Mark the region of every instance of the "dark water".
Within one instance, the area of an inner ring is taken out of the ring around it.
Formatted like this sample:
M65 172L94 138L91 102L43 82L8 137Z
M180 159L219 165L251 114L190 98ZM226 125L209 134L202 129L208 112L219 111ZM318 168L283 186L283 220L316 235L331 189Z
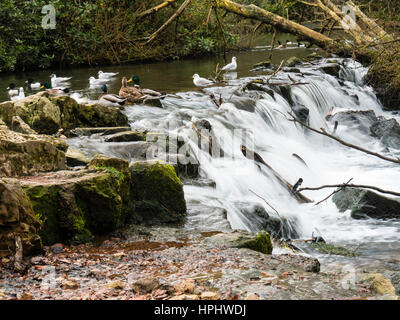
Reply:
M92 99L96 99L100 93L100 88L93 89L89 88L89 77L93 76L97 79L99 70L106 72L119 72L118 76L113 79L107 84L111 93L118 93L121 86L121 78L125 76L129 77L133 75L139 75L141 82L141 86L145 88L150 88L161 92L172 93L190 90L194 88L192 77L194 73L198 73L201 77L209 77L214 74L217 63L222 66L231 60L232 56L236 56L238 60L238 64L237 77L244 77L257 74L250 71L254 64L268 59L271 41L270 36L266 36L253 40L254 46L250 51L232 52L226 54L227 61L225 62L222 56L207 56L168 62L146 63L119 66L99 67L75 68L61 70L53 69L42 71L24 72L0 75L0 102L9 100L6 89L10 83L15 83L17 87L23 87L26 95L33 93L26 88L25 82L28 78L32 78L36 82L44 83L50 81L49 75L55 72L58 77L73 77L68 85L74 92L80 92ZM293 56L305 57L315 50L310 49L298 48L294 36L282 34L277 38L284 43L287 40L294 42L285 49L275 49L272 62L276 64L280 63L282 59L287 59Z

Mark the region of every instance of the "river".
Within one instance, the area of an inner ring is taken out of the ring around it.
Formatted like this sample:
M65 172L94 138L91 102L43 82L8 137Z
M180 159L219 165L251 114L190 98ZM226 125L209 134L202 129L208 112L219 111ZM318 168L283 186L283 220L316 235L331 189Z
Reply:
M283 95L275 94L274 98L266 93L257 92L252 110L240 108L229 100L237 89L252 77L267 77L264 73L251 71L253 64L267 59L269 51L268 43L265 39L251 50L226 54L229 61L234 54L238 61L237 78L201 91L192 84L192 74L197 73L204 77L211 76L217 63L225 64L223 59L214 56L168 62L98 68L84 68L70 69L57 72L57 76L73 76L69 86L72 90L95 100L99 93L99 88L92 89L88 87L88 78L96 75L99 70L119 72L119 76L109 83L109 91L117 93L120 87L120 76L139 75L142 86L171 94L163 100L163 109L145 106L127 107L124 112L128 116L132 128L175 133L188 138L192 121L205 119L210 122L217 137L222 140L231 141L233 129L248 130L256 151L283 177L293 185L301 176L304 180L303 186L314 187L329 184L339 184L353 178L353 183L378 186L383 189L399 191L400 172L398 166L343 146L327 138L308 132L283 117L292 108ZM188 220L185 228L200 230L226 229L229 224L234 229L257 230L256 224L248 219L241 210L244 202L246 206L260 205L271 215L276 215L271 206L283 217L287 219L300 238L306 239L317 233L330 242L354 248L361 245L358 251L362 256L353 261L369 267L385 264L385 268L400 270L400 261L396 259L400 250L400 221L366 220L353 220L348 212L340 213L331 199L319 204L300 204L290 196L268 170L256 166L242 155L240 149L241 137L233 135L233 142L224 145L225 158L214 158L191 144L200 161L201 177L215 182L216 188L185 182L185 195L188 206ZM335 112L349 110L373 110L377 116L391 118L400 116L383 110L372 89L363 83L362 78L368 70L354 61L337 59L342 65L339 78L321 72L318 65L306 63L296 67L302 72L289 72L290 76L297 81L310 83L306 85L293 86L290 95L295 104L306 106L310 110L309 119L311 127L333 130L332 125L326 121L325 117L333 106ZM90 155L101 153L137 160L129 151L136 143L104 143L104 137L93 136L68 139L69 144ZM376 152L383 152L392 156L400 156L400 150L387 150L375 139L355 128L339 124L337 133L342 139ZM47 81L50 71L3 75L0 79L0 87L6 87L13 81L19 86L29 77L37 81ZM315 50L294 47L275 51L272 63L279 64L280 60L295 56L304 58ZM333 190L321 190L303 193L316 202L324 198ZM224 101L218 110L209 97L210 92ZM273 80L290 83L287 72L280 72ZM0 101L8 99L4 90L0 94ZM295 153L300 156L308 166L291 155ZM179 123L173 128L168 126L169 122ZM269 205L259 198L253 192L265 198ZM328 261L331 257L318 255Z

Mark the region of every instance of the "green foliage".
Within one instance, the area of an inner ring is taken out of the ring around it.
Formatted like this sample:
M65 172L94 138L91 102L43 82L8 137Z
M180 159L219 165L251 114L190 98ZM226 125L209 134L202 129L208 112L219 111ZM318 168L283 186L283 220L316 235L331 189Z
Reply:
M210 23L206 24L212 0L195 0L185 9L184 13L156 38L153 43L146 45L145 40L154 32L176 11L182 0L140 20L136 20L136 15L160 3L160 0L137 1L97 0L1 0L0 5L0 21L5 21L0 26L0 72L9 71L21 71L35 69L44 69L52 66L116 64L147 59L163 59L171 57L179 58L187 55L214 54L221 51L224 46L224 41L214 13L210 14ZM230 15L224 18L220 12L221 19L223 19L225 39L228 49L236 47L239 43L237 17ZM41 25L44 16L41 12L43 5L53 4L56 10L56 30L44 30ZM270 1L253 1L257 4Z

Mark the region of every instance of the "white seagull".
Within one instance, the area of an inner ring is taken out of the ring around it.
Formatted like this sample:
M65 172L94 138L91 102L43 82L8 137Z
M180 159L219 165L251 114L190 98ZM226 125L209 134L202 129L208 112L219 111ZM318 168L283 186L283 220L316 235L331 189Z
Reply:
M197 74L194 74L193 77L193 82L196 86L201 87L205 87L213 84L214 82L210 80L201 77Z
M118 71L117 73L106 73L102 71L99 71L98 74L98 78L101 79L107 79L115 76L118 75Z
M58 77L54 74L53 73L50 77L51 79L51 83L52 87L57 87L58 84L69 81L72 77Z
M231 63L228 64L221 69L223 71L234 71L238 68L237 67L236 57L232 57L232 59Z

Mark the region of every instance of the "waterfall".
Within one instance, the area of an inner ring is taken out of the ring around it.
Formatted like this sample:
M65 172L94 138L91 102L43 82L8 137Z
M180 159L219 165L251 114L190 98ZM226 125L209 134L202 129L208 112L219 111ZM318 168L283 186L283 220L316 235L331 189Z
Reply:
M333 113L349 110L373 110L377 116L396 117L383 110L372 89L361 81L368 70L353 60L335 59L340 65L338 78L321 71L319 63L300 65L300 72L289 72L290 77L299 82L307 82L307 85L287 85L282 92L281 86L270 85L272 92L246 91L237 95L237 90L245 83L253 79L268 78L267 76L230 80L224 85L197 91L182 92L175 95L168 95L163 102L164 109L139 106L128 108L125 113L131 121L132 129L144 129L178 135L184 139L200 163L201 179L215 182L215 186L186 182L184 187L188 208L188 218L187 227L208 230L232 228L257 231L259 227L257 215L246 213L262 208L272 217L285 220L287 236L295 234L302 238L309 238L318 229L327 240L344 242L371 241L392 241L399 238L400 223L371 220L353 220L348 212L340 213L330 198L316 207L315 203L301 204L285 189L271 171L264 166L256 164L242 154L240 147L244 139L279 175L292 184L303 177L303 186L312 187L328 184L341 184L354 177L353 183L375 185L388 190L399 190L400 172L395 165L345 147L330 139L308 131L288 120L286 114L296 108L308 108L308 124L316 129L323 128L331 132L334 125L326 120L326 116L333 109ZM200 149L193 139L192 124L199 120L207 120L212 126L213 138L223 149L224 157L211 157L207 149ZM336 134L342 139L378 152L385 152L378 140L359 130L339 123ZM321 190L303 194L318 202L334 190ZM271 82L290 83L287 72L280 71ZM209 96L212 92L217 99L222 98L222 104L218 109ZM115 153L110 143L107 151L102 143L102 153Z

